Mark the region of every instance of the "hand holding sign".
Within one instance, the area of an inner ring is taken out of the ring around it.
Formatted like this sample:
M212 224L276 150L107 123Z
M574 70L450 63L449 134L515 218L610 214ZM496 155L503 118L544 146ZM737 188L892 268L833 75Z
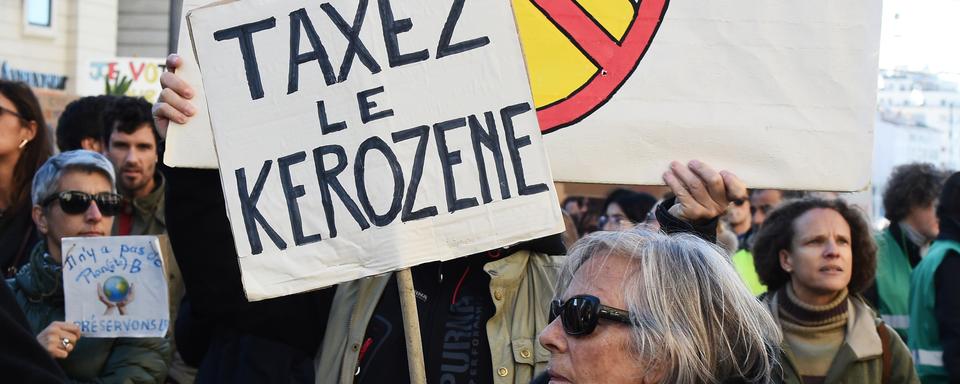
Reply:
M188 119L196 113L196 109L191 103L193 92L192 87L179 77L174 74L175 70L182 64L182 60L177 54L172 54L167 57L166 62L168 72L163 73L160 78L162 90L158 99L154 105L152 111L161 139L166 137L167 129L171 121L181 124L187 123Z
M70 352L72 352L76 343L81 337L80 328L76 325L65 322L55 321L50 324L36 336L37 340L47 351L53 358L64 359L68 357Z
M748 198L745 184L734 174L728 171L722 171L718 172L708 165L698 160L694 160L685 165L676 161L671 162L670 169L663 174L663 180L676 196L676 203L668 209L671 215L691 223L712 219L722 215L731 201Z

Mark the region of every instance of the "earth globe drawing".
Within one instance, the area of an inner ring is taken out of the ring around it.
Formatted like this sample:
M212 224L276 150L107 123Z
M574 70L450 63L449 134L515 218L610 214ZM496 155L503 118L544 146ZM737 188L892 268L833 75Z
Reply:
M130 291L130 286L127 280L120 276L112 276L104 281L102 287L104 294L109 301L116 303L123 301L128 295Z

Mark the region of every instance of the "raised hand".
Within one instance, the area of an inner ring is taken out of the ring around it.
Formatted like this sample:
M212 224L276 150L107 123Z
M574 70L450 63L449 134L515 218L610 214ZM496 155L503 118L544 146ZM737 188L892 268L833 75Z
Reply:
M747 190L743 182L733 173L725 170L718 172L708 165L698 160L692 160L686 165L676 161L672 162L668 171L663 174L663 180L676 196L676 203L667 209L670 214L685 221L693 223L712 219L723 214L729 203L735 200L747 198Z
M177 54L172 54L167 57L166 64L167 71L162 74L160 80L162 88L158 101L154 105L152 111L160 136L165 138L170 120L184 125L196 112L196 108L190 102L194 94L193 88L182 79L175 74L175 70L182 65L182 60Z

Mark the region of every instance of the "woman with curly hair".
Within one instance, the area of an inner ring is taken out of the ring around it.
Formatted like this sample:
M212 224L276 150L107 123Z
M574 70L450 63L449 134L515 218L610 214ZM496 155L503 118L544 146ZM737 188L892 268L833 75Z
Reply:
M784 334L781 361L785 383L919 383L908 349L895 331L881 321L860 295L873 281L876 268L876 248L868 225L859 212L842 201L808 198L787 203L771 213L758 233L753 248L758 276L769 289L763 300Z

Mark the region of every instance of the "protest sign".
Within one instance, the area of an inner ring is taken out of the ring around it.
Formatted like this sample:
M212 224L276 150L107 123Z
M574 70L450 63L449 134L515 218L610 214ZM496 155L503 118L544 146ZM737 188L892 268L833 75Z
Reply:
M115 80L125 77L131 82L125 96L142 97L152 103L156 102L161 91L160 76L163 72L165 67L165 58L121 58L96 59L88 61L85 66L86 74L78 77L77 86L77 93L81 95L102 95L105 91L105 83L108 79L112 86Z
M66 238L62 239L62 250L66 321L78 325L84 337L162 337L166 335L170 323L167 285L159 242L156 236L124 236L120 237L98 237Z
M555 179L561 181L637 184L661 184L660 176L670 160L699 158L719 168L732 169L751 186L805 189L857 190L868 183L876 86L881 1L843 2L824 0L761 3L745 0L714 2L687 2L612 0L513 0L540 124L545 133ZM201 153L213 153L212 142L168 142L168 146L186 145ZM215 161L203 165L216 168Z
M555 180L566 181L658 185L669 160L701 159L715 167L733 170L750 186L798 189L859 190L869 183L873 118L875 107L881 0L842 2L823 0L796 2L761 2L742 0L703 2L655 0L516 0L515 4L538 114L549 153L564 155L551 157Z
M193 87L193 93L191 100L196 112L187 123L181 124L171 121L168 126L166 140L176 144L166 147L163 161L167 165L172 167L217 168L216 152L213 146L213 138L206 101L206 97L192 41L190 37L189 24L186 18L190 11L211 3L211 0L184 0L181 5L181 19L177 52L182 63L175 73Z
M188 18L208 103L225 195L247 298L257 300L290 294L433 261L450 259L561 232L562 220L535 114L509 0L481 2L417 0L339 1L323 2L246 0L192 11Z

